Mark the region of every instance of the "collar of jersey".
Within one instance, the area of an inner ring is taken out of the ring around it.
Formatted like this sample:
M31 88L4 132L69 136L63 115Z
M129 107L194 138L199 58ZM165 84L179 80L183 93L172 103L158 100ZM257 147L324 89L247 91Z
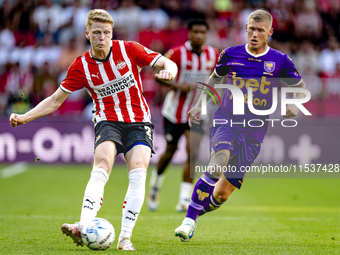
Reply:
M254 57L257 57L255 58L263 56L267 54L270 48L267 44L267 49L265 50L266 51L260 54L257 54L257 55L250 52L247 47L249 45L247 44L246 43L245 48L246 52Z
M185 47L188 49L186 50L192 51L191 41L189 40L185 42ZM204 45L202 45L202 52L204 50L206 46Z
M89 54L91 58L97 62L107 62L109 60L112 50L112 46L111 46L108 54L105 59L98 59L92 56L91 54L91 50L89 50Z

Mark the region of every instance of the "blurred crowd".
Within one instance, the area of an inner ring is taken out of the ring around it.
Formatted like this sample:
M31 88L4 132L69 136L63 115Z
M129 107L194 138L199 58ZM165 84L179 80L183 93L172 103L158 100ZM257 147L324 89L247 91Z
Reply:
M340 0L53 0L0 0L0 115L7 115L12 112L25 112L55 91L64 77L68 67L74 58L84 53L90 46L84 35L86 29L85 24L87 12L94 8L106 9L112 16L115 22L113 32L114 39L137 41L152 50L164 53L170 48L185 42L188 38L187 21L193 18L206 18L210 27L206 43L221 50L227 47L246 42L245 24L251 11L260 8L268 10L273 16L274 33L269 42L270 46L288 54L293 60L312 94L312 100L307 108L317 117L340 117L340 46ZM146 68L142 73L145 96L152 107L160 107L165 90L156 84L153 78L153 69ZM59 110L54 114L88 113L90 98L83 90L72 94Z

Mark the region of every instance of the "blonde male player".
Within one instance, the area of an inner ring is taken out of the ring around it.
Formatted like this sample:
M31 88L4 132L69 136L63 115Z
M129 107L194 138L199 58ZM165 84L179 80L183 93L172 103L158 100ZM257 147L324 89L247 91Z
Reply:
M38 118L49 114L55 110L64 102L68 95L79 89L86 88L93 100L94 105L93 112L93 119L95 126L95 143L94 162L90 179L86 187L82 207L80 221L73 224L62 224L62 232L70 236L77 245L83 245L80 234L82 223L86 220L95 218L102 204L103 199L104 187L108 180L113 166L115 156L120 153L124 153L127 164L129 179L129 185L124 202L121 231L118 241L117 249L128 250L135 250L130 240L132 232L144 201L146 172L151 157L153 142L153 125L151 124L149 107L144 97L139 72L143 66L153 66L162 69L155 77L167 81L173 80L177 73L177 66L171 61L161 55L150 50L137 43L111 40L112 36L113 19L106 10L94 9L87 14L85 37L90 41L92 48L74 60L70 66L67 75L55 93L44 100L34 108L23 115L14 114L10 115L10 122L13 127L24 124Z

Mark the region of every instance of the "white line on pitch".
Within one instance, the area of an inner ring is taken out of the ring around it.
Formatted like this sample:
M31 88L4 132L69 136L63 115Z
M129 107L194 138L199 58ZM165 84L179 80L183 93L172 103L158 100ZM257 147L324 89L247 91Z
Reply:
M0 174L0 178L4 178L3 179L12 177L13 176L20 174L26 171L27 171L27 164L23 162L19 162L12 165L1 170Z

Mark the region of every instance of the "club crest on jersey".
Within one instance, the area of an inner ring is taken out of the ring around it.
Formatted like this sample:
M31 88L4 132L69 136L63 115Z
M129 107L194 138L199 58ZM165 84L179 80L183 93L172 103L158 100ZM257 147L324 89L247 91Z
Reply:
M270 72L269 73L274 71L275 69L275 62L269 61L265 61L264 64L264 68L266 72Z
M126 66L126 62L125 61L121 61L117 63L117 69L120 70L125 68Z

